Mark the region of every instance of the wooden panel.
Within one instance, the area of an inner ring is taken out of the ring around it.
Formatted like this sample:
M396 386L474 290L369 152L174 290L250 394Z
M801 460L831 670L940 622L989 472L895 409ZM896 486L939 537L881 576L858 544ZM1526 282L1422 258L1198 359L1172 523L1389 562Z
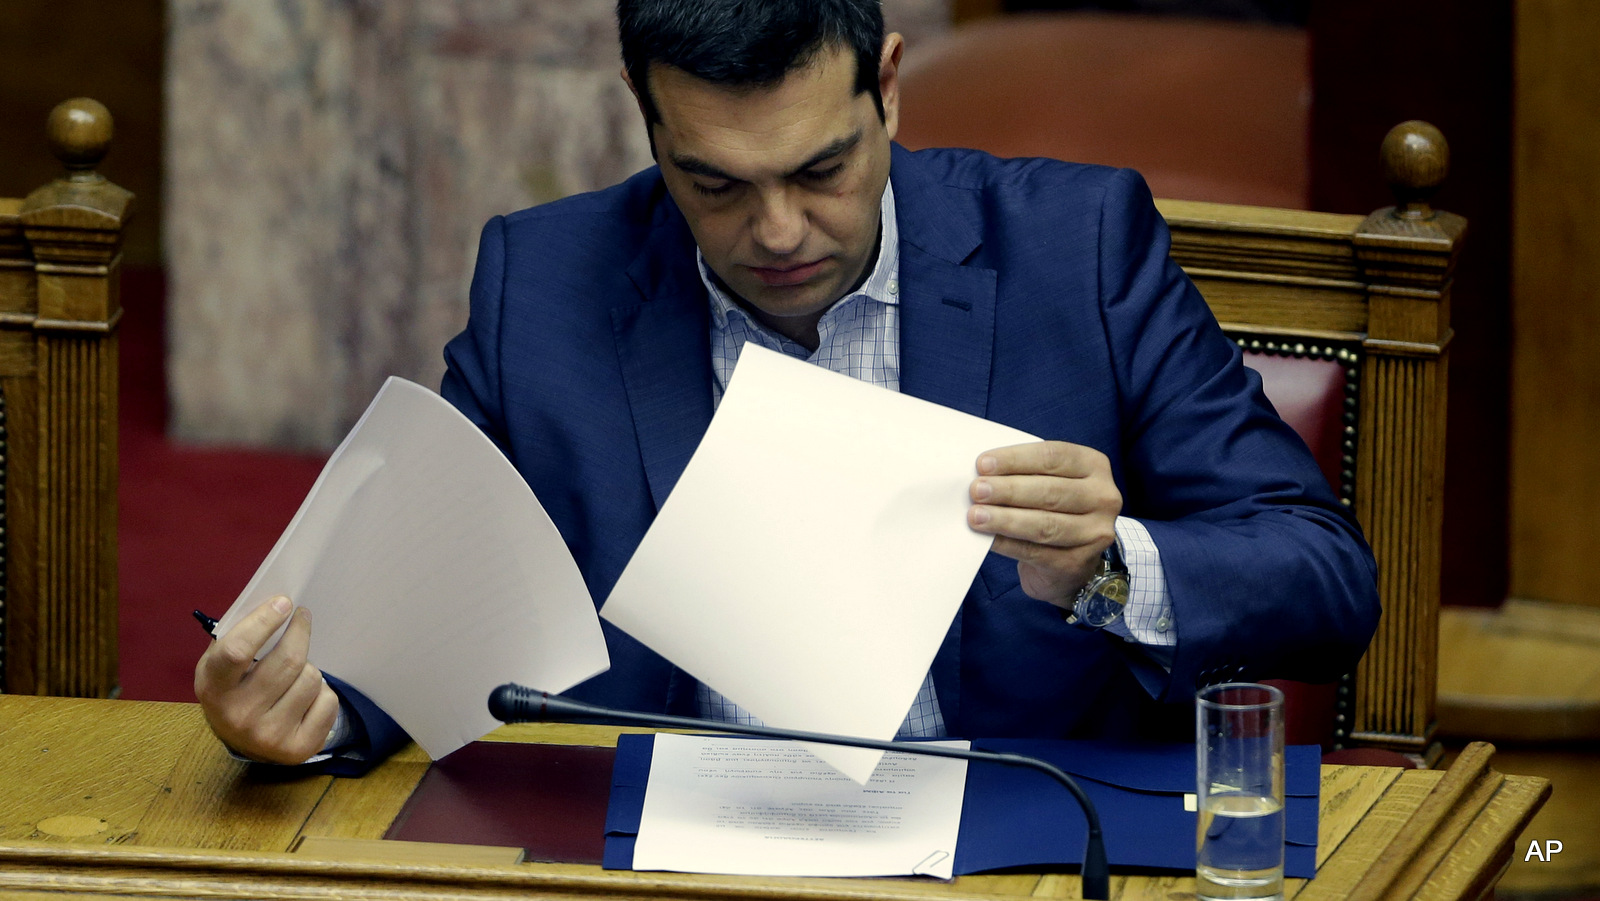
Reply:
M1201 270L1189 273L1217 319L1224 323L1236 323L1243 328L1261 330L1280 329L1297 333L1352 339L1364 337L1367 327L1367 311L1364 297L1358 287L1328 287L1270 281L1217 277Z
M5 476L6 529L5 540L5 672L4 691L31 694L37 692L40 652L38 607L33 602L39 591L38 544L39 530L38 457L39 449L38 419L39 411L36 384L34 378L7 378L0 381L0 390L4 390L6 459Z
M40 531L38 611L40 654L35 692L83 696L106 696L117 686L116 505L116 336L61 336L41 337L38 388L45 415L40 422Z
M32 376L36 367L36 338L31 329L0 328L0 378Z
M1155 201L1158 210L1176 232L1201 226L1211 229L1244 231L1254 235L1271 234L1300 236L1319 235L1328 238L1348 238L1364 220L1363 215L1318 212L1160 198Z
M1600 606L1600 527L1600 415L1600 268L1600 231L1595 215L1600 203L1600 87L1600 5L1586 0L1523 0L1517 4L1516 171L1514 247L1511 588L1513 595Z
M1438 463L1443 453L1447 359L1391 357L1369 353L1364 373L1357 464L1356 514L1366 528L1378 566L1378 589L1385 608L1377 633L1358 669L1354 732L1356 739L1414 753L1425 752L1431 740L1436 692L1437 631L1442 478Z
M1172 231L1172 257L1187 269L1208 269L1257 274L1268 273L1351 282L1358 278L1351 239L1363 217L1187 201L1157 200L1157 205Z

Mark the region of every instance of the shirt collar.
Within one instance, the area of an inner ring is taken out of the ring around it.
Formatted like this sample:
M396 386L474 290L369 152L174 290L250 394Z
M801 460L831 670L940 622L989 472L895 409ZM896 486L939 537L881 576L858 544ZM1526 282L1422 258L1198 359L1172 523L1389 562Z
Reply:
M898 263L899 251L898 228L892 182L886 182L880 205L880 238L878 254L872 272L859 288L837 301L829 310L836 308L853 297L862 296L889 305L898 305ZM702 282L707 289L712 316L718 329L726 329L729 312L736 311L742 316L748 316L722 287L707 265L697 245L696 250L696 267Z

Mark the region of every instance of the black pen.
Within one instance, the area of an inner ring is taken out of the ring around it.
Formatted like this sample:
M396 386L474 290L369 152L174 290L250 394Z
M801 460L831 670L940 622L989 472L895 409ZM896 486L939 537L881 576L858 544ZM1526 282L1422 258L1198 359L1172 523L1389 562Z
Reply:
M215 629L219 621L210 617L201 611L197 609L192 612L193 617L197 620L208 635L215 639Z

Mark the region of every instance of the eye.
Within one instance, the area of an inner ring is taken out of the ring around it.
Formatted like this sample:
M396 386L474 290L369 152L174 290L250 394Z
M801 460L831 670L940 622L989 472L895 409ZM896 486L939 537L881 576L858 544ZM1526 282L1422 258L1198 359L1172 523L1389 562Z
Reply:
M813 183L825 183L839 174L845 166L842 162L820 169L808 169L800 173L800 178Z
M703 196L712 197L719 197L728 194L732 188L732 182L722 182L718 184L709 186L696 181L691 183L696 191Z

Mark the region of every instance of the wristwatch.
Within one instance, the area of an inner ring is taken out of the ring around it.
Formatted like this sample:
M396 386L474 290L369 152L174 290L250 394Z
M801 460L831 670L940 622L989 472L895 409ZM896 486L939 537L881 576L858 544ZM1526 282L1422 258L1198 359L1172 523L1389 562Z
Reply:
M1079 591L1072 607L1063 611L1063 618L1070 624L1089 630L1099 630L1118 620L1122 615L1128 600L1130 580L1128 570L1121 554L1118 542L1114 540L1101 555L1101 564L1098 570Z

